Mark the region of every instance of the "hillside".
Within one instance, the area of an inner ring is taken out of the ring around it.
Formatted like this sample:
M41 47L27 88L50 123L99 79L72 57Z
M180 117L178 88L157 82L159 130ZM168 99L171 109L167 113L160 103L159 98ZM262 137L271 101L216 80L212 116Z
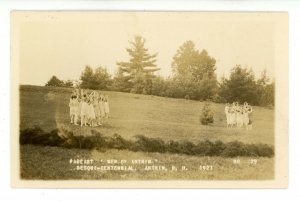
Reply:
M261 143L274 144L274 111L263 107L254 107L253 118L253 130L249 131L239 128L226 128L226 120L224 112L224 104L220 104L212 103L215 113L215 122L208 126L204 126L199 123L199 118L203 103L198 101L151 96L118 92L103 92L109 95L109 101L111 114L109 119L105 120L103 126L95 128L74 126L69 123L69 97L73 89L33 86L20 86L20 104L21 108L20 117L20 127L22 129L38 125L45 130L49 131L58 127L65 127L73 131L77 135L89 135L91 129L95 129L106 135L119 134L125 138L131 138L136 135L144 135L150 137L159 137L165 140L187 140L195 142L207 139L212 140L221 140L225 142L236 140L247 143Z

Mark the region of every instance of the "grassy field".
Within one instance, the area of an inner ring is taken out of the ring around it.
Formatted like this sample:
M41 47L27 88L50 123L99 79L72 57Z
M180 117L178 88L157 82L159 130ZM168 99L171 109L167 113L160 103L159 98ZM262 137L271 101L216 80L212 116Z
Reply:
M203 102L189 100L168 98L117 92L106 92L110 97L109 101L111 114L109 119L105 121L102 127L95 128L74 126L69 123L69 108L68 106L71 89L52 88L28 86L22 86L20 94L21 96L21 121L20 123L21 129L33 126L38 124L43 130L49 131L58 127L65 127L73 131L78 135L88 135L91 129L97 130L105 135L113 135L115 132L125 138L131 138L136 135L144 135L148 137L159 137L165 140L188 140L194 142L201 141L207 139L212 140L221 140L225 142L236 140L247 143L261 143L274 144L274 111L272 110L260 107L254 107L253 118L253 130L249 131L238 128L226 128L226 119L224 111L224 104L213 104L215 115L215 122L209 126L200 125L199 118L203 104Z
M274 111L266 108L254 107L253 117L253 130L249 131L236 128L226 128L226 120L224 112L224 104L212 104L215 112L215 122L208 126L200 125L199 118L204 102L188 100L115 92L106 92L109 96L110 109L111 113L110 118L105 121L102 126L96 128L75 126L70 124L68 103L72 89L31 86L20 86L20 104L21 108L20 119L20 128L22 129L37 125L47 132L60 126L71 130L77 135L89 135L92 129L96 130L107 136L112 136L115 132L125 138L130 139L136 135L144 135L148 137L158 137L164 140L174 140L178 141L187 140L195 143L207 139L212 141L217 140L228 142L237 140L246 143L264 143L274 145ZM104 153L94 150L67 149L55 147L44 147L27 145L21 147L21 174L23 179L223 179L272 179L274 174L274 158L257 158L258 162L255 166L248 163L251 158L241 158L242 163L234 166L232 158L210 157L198 157L182 155L150 153L110 150ZM98 171L74 171L69 163L70 158L97 159L151 159L156 160L163 165L187 166L190 171L149 171L145 172L142 167L133 172L113 171L102 172ZM199 165L213 165L213 171L199 171Z
M132 152L124 150L110 150L106 152L100 152L96 150L89 150L67 149L55 147L47 147L28 145L21 146L21 177L25 179L65 180L70 179L81 179L92 180L96 179L107 180L166 180L171 179L194 180L261 180L272 179L274 174L274 158L258 158L256 164L250 164L251 158L245 157L239 158L241 164L234 164L232 158L212 157L200 157L171 154L148 153L138 152ZM104 162L111 159L119 161L125 158L128 162L130 166L130 160L145 159L155 161L154 165L159 166L165 166L166 170L145 170L146 165L142 164L134 166L136 170L134 171L83 171L75 171L76 165L68 163L70 159L92 159L96 161L104 160L94 165L108 165ZM213 166L213 170L199 170L200 166ZM171 171L171 166L177 167L177 171ZM187 170L183 171L181 166L185 166Z

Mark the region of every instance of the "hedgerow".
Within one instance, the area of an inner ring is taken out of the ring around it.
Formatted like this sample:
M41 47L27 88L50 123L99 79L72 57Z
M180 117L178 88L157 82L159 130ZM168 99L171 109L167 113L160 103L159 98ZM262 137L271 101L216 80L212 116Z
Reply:
M117 134L108 137L97 131L93 130L91 131L91 135L85 136L75 136L72 131L64 129L56 129L49 132L45 132L40 127L34 126L36 127L24 129L20 131L20 144L23 145L27 144L62 147L67 148L90 149L96 149L104 151L110 149L114 149L135 151L150 152L182 154L198 156L217 156L226 157L249 156L274 157L274 147L266 144L247 144L237 141L229 142L225 143L219 140L215 141L206 140L198 142L197 144L189 141L177 141L171 140L166 142L159 138L151 138L141 135L135 136L133 140L128 140Z

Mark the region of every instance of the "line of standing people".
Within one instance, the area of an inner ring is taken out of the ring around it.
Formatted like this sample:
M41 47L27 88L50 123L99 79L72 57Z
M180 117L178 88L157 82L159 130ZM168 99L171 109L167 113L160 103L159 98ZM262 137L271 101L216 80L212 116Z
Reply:
M227 103L225 106L225 111L227 122L227 127L244 127L248 130L252 130L252 120L249 116L253 111L252 107L246 102L245 101L244 105L239 105L239 103L238 102L234 102L231 104Z
M102 124L103 119L108 118L109 116L109 108L108 95L93 91L89 94L81 89L80 94L78 89L71 94L69 105L70 109L70 114L71 124L78 125L79 120L81 126L91 126L95 127L97 126L101 126Z

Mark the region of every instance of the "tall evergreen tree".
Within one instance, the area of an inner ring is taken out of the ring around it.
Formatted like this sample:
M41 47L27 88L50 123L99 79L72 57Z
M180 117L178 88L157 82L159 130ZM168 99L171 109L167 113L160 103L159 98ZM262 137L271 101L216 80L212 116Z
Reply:
M129 61L125 62L116 62L119 67L120 71L123 75L125 81L126 79L131 89L131 92L138 93L151 93L151 87L152 79L154 76L154 72L160 70L155 65L157 54L152 54L148 53L148 50L145 46L145 39L140 36L135 36L134 41L130 41L131 47L126 49L130 57Z
M236 65L233 69L232 67L231 73L229 79L224 78L220 84L220 96L222 96L226 101L231 102L237 101L241 103L246 102L250 103L251 104L258 105L259 103L259 99L257 91L257 83L256 83L253 71L246 68L242 68L240 65Z

